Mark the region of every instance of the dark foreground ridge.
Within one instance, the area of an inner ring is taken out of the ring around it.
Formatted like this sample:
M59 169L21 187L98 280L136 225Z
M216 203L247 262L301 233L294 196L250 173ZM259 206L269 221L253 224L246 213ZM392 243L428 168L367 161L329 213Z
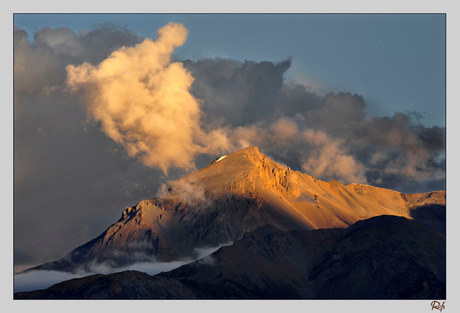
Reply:
M221 248L209 256L169 272L151 276L142 272L128 271L105 275L95 275L59 283L45 290L18 293L14 294L14 299L446 299L446 247L445 236L421 226L414 221L401 217L384 215L357 222L347 228L283 231L267 225L246 234L231 246Z

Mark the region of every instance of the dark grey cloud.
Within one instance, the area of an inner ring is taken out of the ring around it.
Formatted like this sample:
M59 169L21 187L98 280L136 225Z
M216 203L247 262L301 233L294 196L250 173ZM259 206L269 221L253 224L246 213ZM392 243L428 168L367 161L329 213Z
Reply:
M445 151L446 147L446 131L445 127L434 126L430 127L426 127L422 125L416 125L415 130L419 135L425 147L430 150L434 152L438 152Z
M207 117L207 122L221 121L225 124L236 126L241 126L254 123L258 121L272 117L276 114L285 114L292 115L308 107L317 105L321 99L316 95L306 91L305 87L298 85L287 86L284 82L283 76L291 65L290 59L279 63L265 61L261 62L248 61L240 62L229 59L202 59L198 61L187 60L183 62L185 67L192 72L195 79L191 91L198 99L202 100L202 107Z
M314 110L310 110L306 112L306 122L309 128L319 129L324 130L331 134L338 135L351 131L355 126L363 120L364 116L365 103L363 98L361 96L354 94L344 92L336 94L330 93L325 96L321 103L320 107Z
M64 88L66 73L65 67L69 64L79 64L86 62L93 64L99 62L112 52L124 46L131 46L141 41L142 38L128 30L115 26L107 25L84 34L78 35L68 28L53 29L46 27L35 34L33 45L29 41L26 32L16 27L14 31L14 82L15 116L20 115L29 101L33 106L34 100L38 96L54 96L56 90ZM30 96L34 99L26 99Z

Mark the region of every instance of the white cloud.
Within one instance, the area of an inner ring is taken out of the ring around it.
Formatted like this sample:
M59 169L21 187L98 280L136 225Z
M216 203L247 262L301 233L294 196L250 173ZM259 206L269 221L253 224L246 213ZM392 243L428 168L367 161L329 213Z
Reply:
M144 272L150 275L155 275L161 272L167 272L182 266L193 262L197 260L202 263L210 265L214 265L216 260L210 255L222 247L231 245L233 243L229 242L213 247L204 247L196 248L194 252L195 258L187 258L175 261L169 262L144 261L121 267L112 267L109 262L103 263L93 263L89 265L90 270L85 271L81 270L74 273L63 272L59 271L35 270L17 274L14 275L14 292L21 292L45 289L57 283L75 278L79 278L95 274L108 274L130 270Z

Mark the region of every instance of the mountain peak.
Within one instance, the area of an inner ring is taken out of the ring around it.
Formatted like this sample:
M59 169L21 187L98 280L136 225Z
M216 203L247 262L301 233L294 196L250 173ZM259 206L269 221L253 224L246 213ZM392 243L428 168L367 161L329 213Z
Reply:
M217 158L206 167L171 183L171 190L182 191L181 185L193 186L201 189L209 195L216 195L228 193L235 193L253 196L264 192L264 190L273 189L287 192L292 179L296 181L294 173L290 168L281 165L270 159L258 150L257 146L251 146L244 149Z
M217 163L228 157L229 159L233 159L235 161L239 161L237 160L244 162L245 159L247 159L254 163L262 161L266 158L267 158L264 154L260 152L258 147L256 146L251 146L246 148L245 148L235 152L224 155L221 156L212 161L211 164Z
M234 153L239 153L256 154L260 154L259 148L256 146L251 146L244 148Z

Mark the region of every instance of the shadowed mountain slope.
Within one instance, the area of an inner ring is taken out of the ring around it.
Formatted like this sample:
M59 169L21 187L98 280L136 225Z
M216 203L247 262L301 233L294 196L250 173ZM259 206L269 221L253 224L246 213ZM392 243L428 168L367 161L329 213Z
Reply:
M45 290L15 294L15 299L220 299L411 299L446 299L445 237L422 227L414 221L394 216L380 216L357 222L348 228L334 229L283 231L267 225L245 235L231 246L221 248L209 256L169 272L151 276L144 273L129 271L106 275L95 275L59 283Z

